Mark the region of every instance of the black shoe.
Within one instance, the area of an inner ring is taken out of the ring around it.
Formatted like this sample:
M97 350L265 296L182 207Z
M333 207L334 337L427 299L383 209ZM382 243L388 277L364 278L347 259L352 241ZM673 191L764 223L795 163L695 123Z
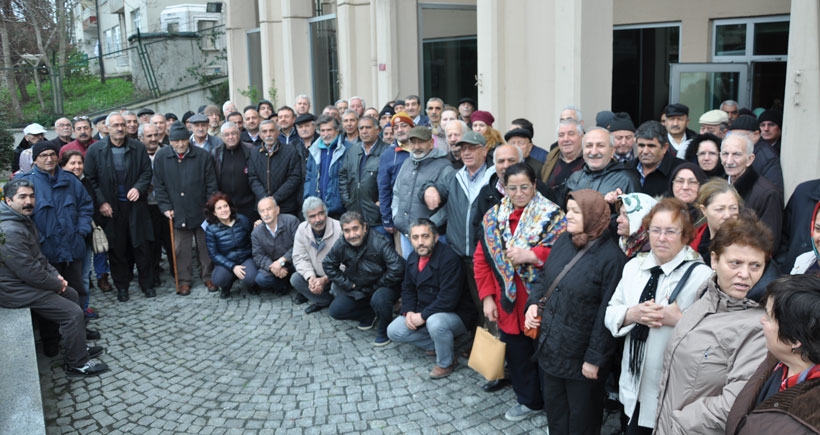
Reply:
M56 356L59 352L59 343L55 342L43 342L43 353L48 357L52 357Z
M104 348L100 346L87 346L87 350L88 352L89 358L95 358L102 354L104 350Z
M86 340L97 340L101 338L101 334L98 331L94 330L87 329L86 332Z
M326 307L315 304L309 304L305 309L305 314L309 314L320 311L321 310Z
M252 295L258 295L261 293L261 289L257 286L255 285L253 285L248 288L248 293Z
M308 302L308 299L303 295L299 293L296 294L293 299L293 303L296 305L300 305Z
M156 292L155 288L151 287L147 288L142 289L143 292L146 298L152 298L156 297Z
M95 376L105 372L109 370L109 368L106 364L94 359L89 359L83 366L79 367L71 367L66 365L65 370L69 376Z
M224 289L220 289L220 296L218 296L222 299L227 299L231 297L231 295L230 288L226 288Z
M504 388L512 384L509 379L497 379L499 380L490 381L485 384L482 388L486 393L495 392Z
M126 302L130 299L128 289L118 289L117 292L117 298L119 302Z

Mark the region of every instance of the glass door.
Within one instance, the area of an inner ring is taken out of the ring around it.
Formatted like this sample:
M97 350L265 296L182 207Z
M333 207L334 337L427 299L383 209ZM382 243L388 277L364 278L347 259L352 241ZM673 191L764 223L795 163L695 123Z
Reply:
M749 67L747 63L738 64L726 63L689 63L685 64L670 64L670 103L682 103L689 107L690 113L690 128L698 132L699 128L697 121L701 114L720 107L721 102L730 99L738 102L740 107L749 107L750 98L749 77Z

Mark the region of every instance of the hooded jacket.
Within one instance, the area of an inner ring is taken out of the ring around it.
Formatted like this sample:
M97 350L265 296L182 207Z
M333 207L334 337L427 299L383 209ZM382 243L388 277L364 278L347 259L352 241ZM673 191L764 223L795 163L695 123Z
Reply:
M766 347L760 319L765 312L751 299L735 300L717 287L714 275L697 290L700 297L689 309L678 322L666 348L658 398L658 411L654 434L724 434L728 414L737 395L765 357Z
M455 171L449 161L447 153L434 147L430 152L420 158L411 155L402 165L393 188L392 215L395 228L404 234L408 234L413 220L424 217L431 219L439 228L446 222L446 210L440 206L436 211L430 211L424 202L421 188L428 182L435 182L446 179Z

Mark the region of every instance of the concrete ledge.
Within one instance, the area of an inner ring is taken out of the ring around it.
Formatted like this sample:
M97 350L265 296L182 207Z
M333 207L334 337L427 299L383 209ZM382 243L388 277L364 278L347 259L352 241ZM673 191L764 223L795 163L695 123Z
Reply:
M0 433L36 435L46 434L38 369L30 309L10 309L0 308L0 349L3 349L3 355L0 361L0 401Z

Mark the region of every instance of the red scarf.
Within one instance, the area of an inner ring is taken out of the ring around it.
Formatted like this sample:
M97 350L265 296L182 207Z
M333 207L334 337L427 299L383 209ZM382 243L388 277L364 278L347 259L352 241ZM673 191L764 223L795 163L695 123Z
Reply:
M802 372L788 377L788 368L784 367L784 365L781 361L775 368L775 371L783 367L783 379L782 379L779 391L781 391L795 386L801 383L809 380L820 379L820 363Z

